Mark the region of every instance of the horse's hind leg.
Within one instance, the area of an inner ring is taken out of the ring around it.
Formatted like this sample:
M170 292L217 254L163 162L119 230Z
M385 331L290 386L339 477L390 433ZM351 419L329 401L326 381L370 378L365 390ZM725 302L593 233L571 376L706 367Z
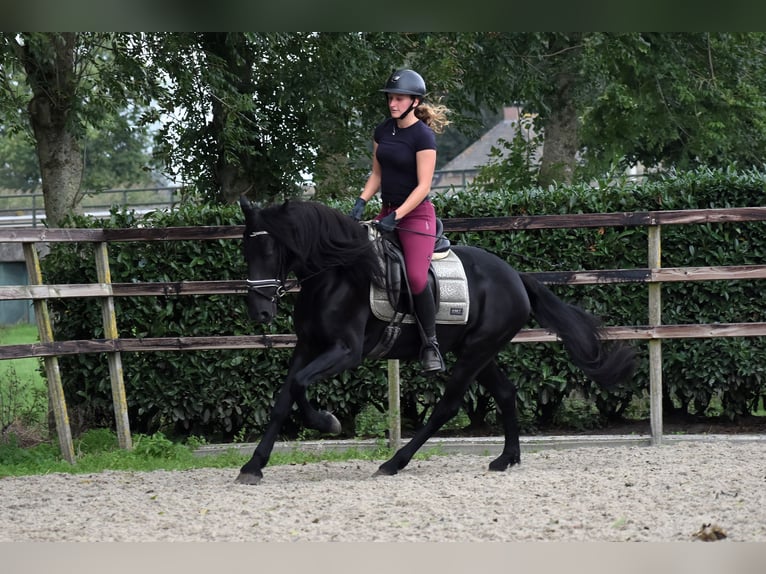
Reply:
M496 471L505 471L508 467L520 462L520 447L516 400L517 396L517 390L504 374L494 360L477 375L477 382L485 387L494 399L501 414L505 440L502 454L490 463L489 470Z
M468 368L466 364L459 361L445 386L445 391L443 396L436 404L433 411L426 421L423 427L416 432L410 441L397 451L392 458L381 465L375 475L394 475L406 466L417 451L430 437L459 412L461 401L469 385L474 379L476 372L476 367Z

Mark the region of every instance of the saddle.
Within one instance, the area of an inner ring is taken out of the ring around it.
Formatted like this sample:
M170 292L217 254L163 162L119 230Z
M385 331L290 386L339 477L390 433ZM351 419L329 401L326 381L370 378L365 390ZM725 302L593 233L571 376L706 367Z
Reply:
M412 304L408 296L409 290L407 282L405 261L401 246L395 233L387 236L379 236L379 255L383 258L385 275L386 291L392 309L400 312L413 313ZM443 234L443 223L437 218L436 229L436 239L432 261L447 257L450 252L450 241ZM439 279L432 262L428 274L428 282L435 299L435 305L438 310L440 300Z
M373 241L383 269L386 284L382 287L372 285L370 289L370 308L375 317L389 323L381 340L370 355L374 357L384 355L399 337L401 323L416 323L411 295L407 281L406 270L403 253L395 234L382 235L371 223L364 223L368 229L368 236ZM468 319L469 302L466 276L461 261L451 249L451 241L442 235L443 223L437 217L436 228L436 239L428 279L435 300L436 324L465 324Z

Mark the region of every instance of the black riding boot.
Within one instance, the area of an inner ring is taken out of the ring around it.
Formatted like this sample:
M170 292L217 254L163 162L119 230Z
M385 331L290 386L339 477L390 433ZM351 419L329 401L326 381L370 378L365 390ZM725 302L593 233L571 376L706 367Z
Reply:
M431 288L427 287L424 291L417 295L413 295L414 308L420 328L422 343L420 354L420 359L424 372L441 371L445 371L445 365L439 350L438 342L436 337L435 320L436 310Z

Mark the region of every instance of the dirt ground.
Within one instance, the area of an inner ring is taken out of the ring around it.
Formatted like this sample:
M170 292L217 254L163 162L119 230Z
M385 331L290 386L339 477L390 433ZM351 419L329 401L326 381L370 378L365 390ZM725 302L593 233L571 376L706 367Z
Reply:
M347 461L266 467L262 483L254 487L235 484L237 468L144 472L108 472L85 475L58 474L0 479L0 542L122 542L169 541L350 542L670 541L766 542L766 439L675 442L660 446L594 446L524 452L521 464L501 473L487 470L492 456L456 454L414 460L395 477L372 477L381 461Z

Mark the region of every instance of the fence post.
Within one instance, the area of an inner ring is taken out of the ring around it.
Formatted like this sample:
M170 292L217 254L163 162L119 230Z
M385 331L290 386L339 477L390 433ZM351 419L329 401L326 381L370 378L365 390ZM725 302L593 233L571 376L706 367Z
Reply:
M399 360L388 359L388 412L389 434L389 447L398 450L401 446L401 422L400 399L400 383Z
M130 450L132 445L122 365L120 352L116 351L107 353L117 434L120 448ZM108 296L101 299L102 317L105 338L114 340L119 338L113 296ZM111 281L107 244L106 242L98 242L96 246L96 260L97 274L99 282L110 285Z
M662 391L662 339L650 339L648 343L649 355L650 397L650 417L651 443L658 446L662 444L663 424L662 404L663 400ZM650 282L648 288L648 295L649 303L648 314L649 326L654 327L661 325L661 282ZM661 265L661 229L659 225L648 226L648 240L649 246L648 263L649 269L659 269Z
M61 453L67 462L74 464L75 457L71 431L57 356L45 356L44 363L48 385L48 397L53 412ZM41 343L53 343L53 334L46 299L34 299L35 316ZM43 285L40 263L35 244L24 242L23 248L28 277L30 285Z

